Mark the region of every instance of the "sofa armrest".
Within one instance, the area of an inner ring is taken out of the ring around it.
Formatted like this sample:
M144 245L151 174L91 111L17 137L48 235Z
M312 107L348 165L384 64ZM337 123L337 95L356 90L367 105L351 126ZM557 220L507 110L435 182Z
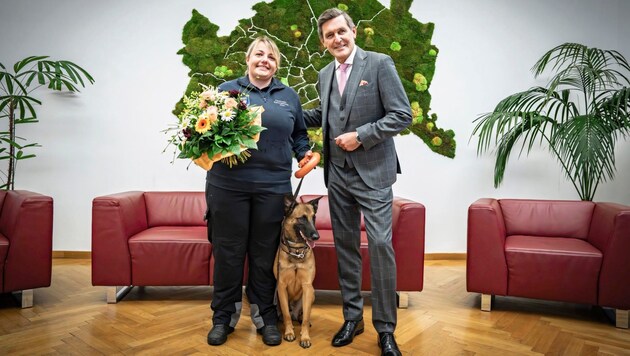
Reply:
M507 295L508 272L505 251L506 228L502 212L498 200L489 198L483 198L474 202L468 209L467 242L467 257L466 282L468 291L497 295Z
M24 190L15 190L7 192L2 209L2 214L0 218L0 231L9 241L9 248L5 266L4 292L51 286L53 214L53 199L48 196Z
M397 274L397 290L402 291L422 291L423 287L424 258L425 244L425 206L417 202L397 197L393 199L392 224L392 244L395 251Z
M148 228L146 206L143 192L133 191L98 197L93 199L92 210L92 285L122 286L131 284L131 261L128 243L130 237Z
M599 296L598 305L625 310L630 309L630 261L627 256L630 249L630 207L612 203L597 203L592 218L588 241L602 252L603 258L599 281Z

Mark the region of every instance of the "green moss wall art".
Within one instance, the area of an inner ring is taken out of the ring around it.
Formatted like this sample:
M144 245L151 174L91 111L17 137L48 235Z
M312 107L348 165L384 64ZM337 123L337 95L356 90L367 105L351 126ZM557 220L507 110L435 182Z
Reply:
M316 85L318 71L334 59L320 43L317 32L317 18L326 8L337 7L349 13L357 27L356 44L364 49L387 54L392 57L411 104L413 115L413 124L400 134L413 134L418 137L434 152L454 159L456 144L453 131L440 128L437 123L438 115L430 111L431 96L429 92L439 51L431 42L434 27L433 23L419 23L408 11L413 0L392 0L390 9L385 8L378 0L345 0L341 2L325 0L276 0L269 3L261 2L254 5L253 9L256 13L252 18L240 20L238 26L227 36L217 37L218 26L194 9L191 18L184 27L182 39L185 46L177 53L183 56L183 63L190 68L190 80L185 94L199 90L199 84L216 86L223 82L245 75L245 51L252 40L259 35L266 35L276 42L282 54L282 67L278 70L277 77L297 91L305 109L317 106L319 101ZM309 137L315 145L314 149L321 152L322 134L320 129L309 129ZM181 99L173 111L176 115L183 109Z

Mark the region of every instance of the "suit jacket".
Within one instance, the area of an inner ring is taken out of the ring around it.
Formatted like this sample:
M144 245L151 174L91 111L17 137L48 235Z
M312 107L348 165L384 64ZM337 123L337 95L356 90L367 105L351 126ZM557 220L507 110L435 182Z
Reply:
M362 143L355 151L343 153L349 155L358 173L366 184L375 189L385 188L392 185L396 180L396 173L401 173L393 137L411 124L412 120L410 105L392 59L386 55L357 48L351 72L346 84L346 88L341 100L341 105L345 107L344 116L340 119L345 121L345 132L357 131ZM334 60L320 71L318 77L317 89L320 96L320 107L303 112L308 127L321 127L324 135L324 157L328 157L330 141L328 135L328 121L334 119L328 117L329 98L335 71ZM330 160L326 159L324 166L325 183L328 184L328 167Z

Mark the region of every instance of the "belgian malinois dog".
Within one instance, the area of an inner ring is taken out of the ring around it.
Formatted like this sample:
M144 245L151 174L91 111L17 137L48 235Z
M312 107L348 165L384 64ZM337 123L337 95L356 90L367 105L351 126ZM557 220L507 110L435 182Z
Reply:
M312 200L307 203L297 203L292 195L286 195L285 200L285 217L283 223L280 242L274 265L274 274L277 280L277 290L278 302L285 328L284 333L284 339L293 342L296 338L291 320L301 320L300 347L307 348L312 346L309 331L311 309L315 299L314 289L312 284L316 273L315 257L313 253L314 241L320 238L315 226L315 217L320 197Z

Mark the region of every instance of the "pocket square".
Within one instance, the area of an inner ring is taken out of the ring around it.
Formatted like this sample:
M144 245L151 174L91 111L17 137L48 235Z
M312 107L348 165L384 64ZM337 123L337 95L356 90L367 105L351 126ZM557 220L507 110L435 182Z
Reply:
M359 86L363 86L368 85L368 82L364 80L361 80Z

